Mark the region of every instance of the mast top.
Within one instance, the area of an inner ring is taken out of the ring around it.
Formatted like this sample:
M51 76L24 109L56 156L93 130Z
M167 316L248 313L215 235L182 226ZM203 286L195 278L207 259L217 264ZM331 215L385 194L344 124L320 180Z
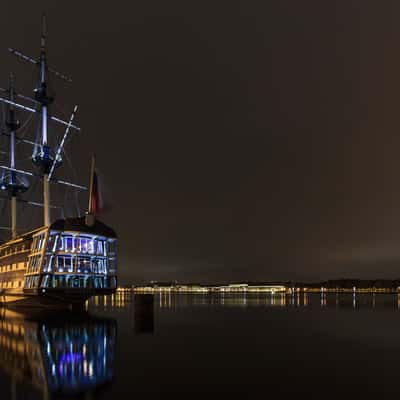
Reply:
M8 108L8 114L5 120L5 125L8 129L8 135L10 138L10 165L8 170L2 169L2 173L0 175L0 190L9 192L8 193L13 197L28 190L29 186L27 179L15 171L15 134L20 126L20 124L16 117L13 104L10 104ZM14 76L11 71L10 76L8 93L10 102L13 103L14 97Z
M42 15L42 27L41 44L41 48L42 52L45 52L45 48L46 32L46 15L44 12Z

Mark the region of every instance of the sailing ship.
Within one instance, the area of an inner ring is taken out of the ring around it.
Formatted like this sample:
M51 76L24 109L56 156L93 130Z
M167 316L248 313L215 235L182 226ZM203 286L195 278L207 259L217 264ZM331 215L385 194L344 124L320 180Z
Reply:
M117 271L116 234L114 230L97 219L97 215L100 207L97 179L93 158L90 177L88 210L85 214L70 218L51 219L51 211L55 206L50 203L50 184L56 184L74 188L74 190L88 190L85 186L56 178L56 171L62 164L65 144L71 131L81 130L73 121L78 107L76 105L68 122L51 113L54 97L48 92L48 75L52 74L65 81L72 80L48 66L46 50L46 20L43 14L40 57L36 59L10 48L10 53L26 62L34 64L39 73L39 79L34 91L34 97L23 96L15 90L14 77L11 73L8 89L3 89L4 94L0 99L6 112L5 131L1 135L9 138L8 158L9 164L0 165L0 189L10 203L10 225L11 239L0 245L0 303L18 306L82 306L90 296L113 294L117 289ZM23 233L17 229L17 209L20 202L43 207L43 225ZM16 167L16 143L27 143L33 146L31 160L35 166L32 172ZM32 141L18 135L21 125L17 118L17 112L34 118L38 129L36 139ZM43 185L43 203L33 202L25 198L30 189L28 179L38 179ZM50 139L52 133L48 128L56 124L65 128L60 141L52 146Z

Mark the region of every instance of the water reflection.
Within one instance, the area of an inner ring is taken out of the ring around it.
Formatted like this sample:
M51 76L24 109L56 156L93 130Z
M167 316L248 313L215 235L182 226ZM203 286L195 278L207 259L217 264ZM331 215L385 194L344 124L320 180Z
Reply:
M273 295L269 294L247 294L243 293L229 294L184 294L163 293L154 295L156 305L161 309L170 309L172 310L179 307L185 307L201 305L217 305L227 307L241 307L245 308L249 306L259 305L260 306L284 307L291 303L295 304L295 300L284 294L277 294Z
M50 399L56 394L71 395L89 392L110 382L113 377L114 359L117 325L115 320L93 317L86 314L65 314L61 317L47 313L43 315L22 314L5 309L0 309L0 369L10 377L11 386L10 391L12 400L26 399L26 384L34 388L39 398Z
M124 308L132 303L135 296L132 292L125 291L123 292L118 292L112 295L104 296L96 296L92 298L89 302L89 304L94 306L97 308L102 308L105 310L117 308Z
M216 305L226 307L238 307L242 308L258 306L287 308L291 307L302 308L308 307L329 308L335 307L356 309L361 308L400 308L400 294L370 294L348 293L305 293L281 294L189 294L183 294L165 293L154 295L154 303L160 309L167 309L172 310L183 307Z

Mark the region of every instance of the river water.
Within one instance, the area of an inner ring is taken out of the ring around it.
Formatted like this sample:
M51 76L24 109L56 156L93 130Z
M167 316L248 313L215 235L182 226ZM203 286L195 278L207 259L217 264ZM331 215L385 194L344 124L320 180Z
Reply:
M163 295L152 297L134 296L130 293L120 293L113 297L94 299L90 302L86 313L74 314L69 312L47 313L22 313L4 309L0 311L0 398L17 400L42 399L131 399L143 396L147 399L172 398L248 398L276 396L287 399L302 397L325 399L388 398L400 393L400 298L393 294L361 295L341 294L297 296L245 295Z

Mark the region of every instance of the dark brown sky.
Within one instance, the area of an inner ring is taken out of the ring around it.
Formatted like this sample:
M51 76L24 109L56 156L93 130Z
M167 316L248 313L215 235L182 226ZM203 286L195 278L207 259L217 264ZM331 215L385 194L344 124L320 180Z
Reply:
M84 130L81 140L77 135L68 146L79 172L78 180L85 184L91 146L96 153L108 195L115 207L104 219L117 230L120 238L120 274L123 282L174 279L190 281L321 279L340 277L400 277L400 55L400 3L396 1L349 0L209 1L118 1L108 2L90 1L14 1L2 6L2 21L0 25L0 81L5 87L10 69L16 72L19 89L29 91L34 69L10 57L6 49L11 46L37 56L42 10L48 14L49 60L53 67L73 76L74 83L68 86L53 79L60 109L68 113L77 102L80 123ZM67 170L58 173L68 177Z

